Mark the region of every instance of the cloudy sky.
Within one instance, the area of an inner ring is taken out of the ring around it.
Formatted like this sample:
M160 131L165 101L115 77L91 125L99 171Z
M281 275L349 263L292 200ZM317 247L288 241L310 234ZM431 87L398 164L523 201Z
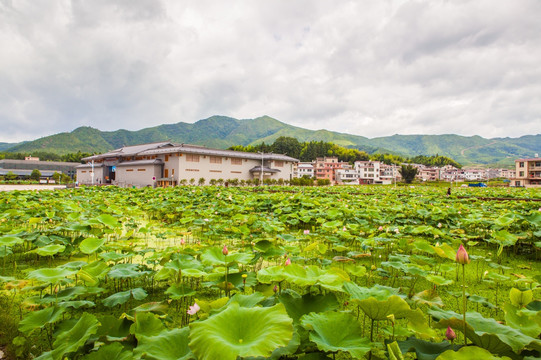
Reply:
M440 134L451 133L489 137L514 137L541 132L541 0L370 1L286 0L269 1L151 0L0 0L0 141L11 142L32 139L85 126L106 130L126 129L135 130L164 123L193 122L214 115L223 115L243 119L268 115L286 123L311 129L326 129L372 137L400 134Z

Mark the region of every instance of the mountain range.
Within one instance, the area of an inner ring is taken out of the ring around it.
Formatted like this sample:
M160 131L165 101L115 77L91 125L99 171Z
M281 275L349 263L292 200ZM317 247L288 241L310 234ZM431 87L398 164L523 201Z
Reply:
M0 143L0 151L31 153L37 151L44 151L62 154L77 152L99 153L129 145L168 140L177 143L185 143L203 145L216 148L227 148L234 145L253 145L263 142L269 144L281 136L295 137L300 141L320 141L331 142L342 146L366 151L370 154L378 152L383 153L387 152L407 156L439 154L450 157L464 165L481 165L504 166L513 165L516 158L532 157L537 153L541 153L541 134L523 136L518 138L496 138L488 139L480 136L440 135L400 135L372 138L324 130L310 130L286 124L268 116L241 120L223 116L215 116L192 123L166 124L134 131L125 130L103 131L90 127L80 127L70 132L61 133L18 144Z

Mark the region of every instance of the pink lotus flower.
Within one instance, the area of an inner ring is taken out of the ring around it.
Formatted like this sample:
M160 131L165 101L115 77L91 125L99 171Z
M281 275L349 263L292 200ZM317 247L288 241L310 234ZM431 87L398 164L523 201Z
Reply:
M278 292L278 287L276 284L273 289L274 293Z
M180 242L182 244L180 245L185 245L185 240L182 238Z
M456 260L458 263L463 265L471 263L470 262L469 257L467 251L463 246L462 243L459 247L459 248L456 255Z
M287 258L286 263L285 261L285 266L287 266L291 264L291 262L290 258Z
M437 227L440 228L442 227L442 224L440 223L438 223Z
M310 230L304 230L303 234L304 232L304 235L306 235L310 233Z
M189 310L187 310L187 314L191 315L195 315L200 309L199 305L198 304L194 302L194 304L193 306L189 306Z
M452 342L457 337L456 334L450 326L448 326L447 331L446 329L445 335L447 339L448 340Z
M225 256L227 256L229 252L227 247L228 246L224 245L222 250L222 254Z
M345 225L342 230L342 231L346 231L347 230Z
M378 231L383 231L383 226L379 226Z

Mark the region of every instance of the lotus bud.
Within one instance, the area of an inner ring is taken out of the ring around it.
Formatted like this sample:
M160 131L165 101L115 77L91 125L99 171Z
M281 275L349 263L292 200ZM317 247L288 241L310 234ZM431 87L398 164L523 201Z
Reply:
M291 264L291 262L290 258L288 258L285 263L285 266L287 266Z
M383 226L379 226L378 231L383 231Z
M185 245L185 240L183 237L180 242L182 244L180 245Z
M278 287L276 284L273 289L274 294L275 293L278 292Z
M448 326L447 331L446 329L445 335L447 339L448 340L452 342L457 337L456 334L450 326Z
M222 254L225 256L227 256L229 252L227 247L228 246L224 245L222 250Z
M395 318L394 314L391 314L387 316L387 318L391 323L394 327L395 322Z
M303 234L304 232L304 235L308 235L310 232L310 230L304 230Z
M471 263L470 262L469 257L467 252L461 243L456 255L456 260L458 263L463 265Z
M437 227L440 228L442 227L441 221L440 223L438 223Z

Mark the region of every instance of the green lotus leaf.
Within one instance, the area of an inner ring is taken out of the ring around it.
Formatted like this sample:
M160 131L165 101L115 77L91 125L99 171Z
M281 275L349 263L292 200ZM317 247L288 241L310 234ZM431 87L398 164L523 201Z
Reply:
M318 353L310 353L302 355L297 359L301 360L329 360L333 358L331 358L325 354L320 352L316 352Z
M151 337L157 335L166 329L165 327L160 319L157 318L154 314L147 312L143 313L139 313L135 316L135 320L134 324L130 328L130 333L134 334L138 340L142 337Z
M262 293L258 292L254 292L253 294L247 295L242 294L238 293L233 296L229 301L229 304L233 302L239 303L238 304L242 307L247 307L251 308L254 307L266 298Z
M431 274L426 276L426 279L436 285L440 286L444 286L449 285L453 283L453 280L447 279L441 276Z
M151 273L150 271L140 271L140 265L131 263L125 263L121 264L117 264L109 271L108 275L110 278L117 279L135 278Z
M312 313L305 315L301 318L301 323L304 328L310 331L310 340L315 343L319 350L327 352L336 352L341 351L349 353L354 358L361 358L372 349L370 342L367 338L360 338L359 334L361 334L362 330L360 325L356 319L347 313L330 311L321 313Z
M365 267L361 265L359 265L352 263L348 263L344 265L344 270L350 274L354 276L359 277L365 276L367 271Z
M188 346L188 337L190 330L188 327L178 329L166 330L154 336L144 336L138 337L138 345L134 350L134 356L138 358L161 360L181 360L196 359Z
M140 305L133 309L134 312L150 312L158 314L166 314L168 309L168 305L162 302L151 302Z
M513 287L510 291L510 297L511 303L515 306L519 308L525 307L528 304L533 300L533 294L532 290L528 290L522 291L518 289L514 288Z
M108 307L112 307L118 305L124 304L132 297L137 300L141 300L147 297L148 295L144 289L140 288L136 288L130 290L116 293L102 300L103 305Z
M104 244L106 240L105 238L101 239L91 237L83 240L79 245L80 251L84 253L85 254L91 254L95 252L97 250Z
M297 264L292 264L285 267L283 272L285 280L299 286L306 286L319 285L329 290L336 291L343 291L342 287L345 281L350 281L349 277L346 272L336 268L325 270L313 265L307 266L301 266Z
M79 300L77 301L66 301L60 302L59 301L58 306L62 308L71 308L78 309L82 307L94 307L95 303L91 301L85 300Z
M110 228L115 228L123 226L118 222L117 218L114 217L108 214L102 214L96 218L96 220Z
M190 256L184 255L185 256L170 261L165 264L164 268L172 269L176 271L176 272L180 272L181 270L192 269L196 269L201 270L203 267L201 263Z
M47 283L54 284L67 279L65 278L76 273L76 271L66 269L56 268L44 268L36 270L29 273L27 276L29 279L33 279Z
M198 269L186 269L182 271L182 276L190 278L192 277L195 278L200 278L204 277L208 275L207 273Z
M51 256L61 252L65 250L65 246L64 245L56 244L50 244L52 245L48 245L35 249L37 250L34 250L38 255L43 256Z
M111 315L105 315L98 318L101 325L100 326L96 334L100 338L104 338L108 341L122 341L126 339L130 332L130 327L133 322L125 318L119 319Z
M487 319L477 312L468 312L466 315L466 336L476 345L497 354L506 355L512 352L518 353L525 348L529 348L540 351L541 349L541 341L526 335L520 331L509 326L503 325L491 318ZM438 322L436 327L443 328L447 328L447 325L462 332L463 326L462 315L449 311L434 308L428 311Z
M429 325L428 320L421 309L417 308L408 312L404 315L408 320L407 328L415 333L417 337L428 340L438 337L436 333Z
M425 341L412 337L404 341L398 341L398 344L402 353L411 352L415 352L418 360L435 360L439 355L448 350L458 350L461 346L457 345L453 345L446 341L440 343L436 343L428 341Z
M515 222L515 215L511 213L510 213L503 215L493 220L494 224L495 224L501 227L506 227L513 223L514 220Z
M409 315L411 310L409 305L401 297L394 295L385 300L378 300L373 297L363 300L357 302L358 305L369 318L373 320L386 320L388 315L394 315L396 319L404 318Z
M463 347L457 351L449 350L446 351L436 358L436 360L461 360L465 359L488 360L501 360L499 359L511 360L510 358L505 356L503 357L496 356L492 354L488 351L482 348L474 346L466 346L468 347Z
M99 254L99 258L103 259L103 260L108 262L109 261L117 262L133 256L133 254L131 253L121 253L111 252L107 252L105 253L101 253Z
M346 292L351 295L351 300L356 302L367 299L372 297L378 300L387 300L390 296L398 294L398 289L377 285L370 288L361 287L356 284L352 282L346 282L343 286Z
M248 264L253 258L253 254L243 253L229 253L227 256L223 255L221 248L213 247L205 250L201 256L201 260L205 265L212 266L230 266L238 263L243 264Z
M288 317L283 305L279 304L268 308L245 308L234 302L223 311L203 321L190 323L190 347L199 360L210 359L234 360L238 357L257 356L269 357L275 349L286 346L293 337L293 330L292 319Z
M314 312L320 312L336 310L340 306L336 297L333 293L322 295L321 294L315 295L308 293L301 296L295 291L287 289L283 291L279 294L278 299L284 305L289 316L293 319L295 323L298 323L300 318L304 315Z
M110 360L132 360L133 356L132 352L124 349L124 348L120 343L116 342L108 345L101 346L98 350L87 355L82 359L87 360L101 360L105 359Z
M504 308L506 324L511 327L521 331L523 333L534 338L538 338L541 333L541 312L533 312L528 310L522 311L517 307L511 304L505 304Z
M24 243L24 240L19 237L15 236L6 235L1 237L0 238L0 246L5 247L10 247Z
M492 233L493 237L492 242L494 242L504 246L509 246L513 245L517 242L518 238L519 237L513 234L512 234L505 230L499 230L501 231L496 231Z
M387 345L387 348L389 360L404 360L404 358L400 349L396 341L393 342Z
M178 300L184 297L188 296L192 296L196 294L196 291L183 284L179 285L173 285L168 288L164 293L168 294L171 299Z
M455 261L456 255L456 250L454 249L449 245L445 243L442 244L438 246L431 246L435 253L439 256L443 258L446 258Z
M47 324L54 323L60 320L65 310L64 308L56 307L52 306L41 310L28 313L19 323L19 331L25 333L29 333L36 329L41 329Z
M285 280L284 269L286 269L282 266L272 266L274 267L270 267L264 268L257 272L257 278L260 283L268 284L274 282L279 282Z
M66 354L74 352L84 345L91 336L96 333L99 326L99 323L95 316L85 312L82 315L74 326L70 330L59 333L53 345L53 350L51 351L51 355L54 360L58 360L63 359Z

